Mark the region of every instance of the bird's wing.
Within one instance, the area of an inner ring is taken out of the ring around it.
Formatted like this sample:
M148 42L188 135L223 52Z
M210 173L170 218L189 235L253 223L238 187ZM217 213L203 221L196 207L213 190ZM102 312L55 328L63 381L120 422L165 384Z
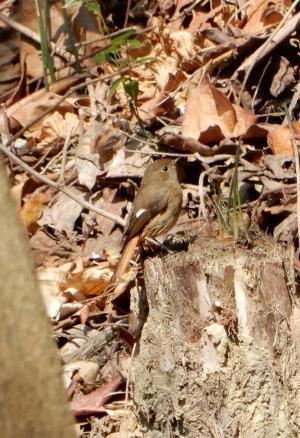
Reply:
M138 192L133 204L132 212L130 217L129 222L124 238L126 242L135 236L139 234L152 218L165 209L167 205L169 196L169 191L164 187L162 187L158 194L157 189L155 196L156 197L150 196L146 199L139 196L140 192Z

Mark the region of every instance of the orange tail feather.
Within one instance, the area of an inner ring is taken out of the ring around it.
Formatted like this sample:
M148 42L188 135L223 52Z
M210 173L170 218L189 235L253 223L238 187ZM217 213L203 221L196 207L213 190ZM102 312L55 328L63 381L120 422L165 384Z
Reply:
M140 238L139 234L130 239L128 243L126 245L116 270L113 277L114 281L118 281L124 274L126 272L135 250L138 244L140 239Z

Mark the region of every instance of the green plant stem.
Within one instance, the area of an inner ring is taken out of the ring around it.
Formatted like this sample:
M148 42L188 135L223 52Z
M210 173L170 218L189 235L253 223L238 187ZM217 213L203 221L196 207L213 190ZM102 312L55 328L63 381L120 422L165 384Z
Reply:
M78 73L82 73L83 70L79 59L78 52L76 45L75 37L72 29L70 25L69 17L67 11L65 7L65 0L60 0L62 6L62 10L64 21L66 32L68 36L68 42L70 49L70 50L73 55L75 59L74 67Z
M46 59L46 63L51 79L52 84L56 80L54 67L53 63L52 56L49 49L48 41L50 41L49 18L49 0L43 0L43 7L44 5L43 14L43 26L45 30L45 43L46 51L45 49Z
M43 66L45 88L48 92L49 88L48 73L49 73L52 82L55 82L55 78L53 62L50 56L49 50L48 43L49 36L47 32L48 27L46 24L48 20L47 8L46 6L42 9L40 2L40 0L35 0L35 4L38 24L40 33L41 43L42 62ZM46 3L49 0L45 0Z
M141 128L144 130L144 125L142 120L139 115L137 104L137 99L138 89L136 95L129 96L129 105L132 109L134 113ZM128 74L130 83L132 84L133 83L132 74L132 67L129 54L128 53L128 48L126 44L127 67L128 65L129 72ZM128 95L126 92L126 90L123 81L124 90L128 97Z

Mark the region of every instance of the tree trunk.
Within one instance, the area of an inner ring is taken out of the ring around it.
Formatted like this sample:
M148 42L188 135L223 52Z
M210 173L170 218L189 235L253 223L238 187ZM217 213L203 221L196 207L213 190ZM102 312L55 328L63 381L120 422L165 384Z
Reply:
M176 437L205 438L214 437L233 438L298 437L300 433L300 312L296 295L293 270L293 248L283 247L266 237L256 243L251 249L234 246L229 242L205 238L198 239L185 253L147 260L145 264L145 278L149 309L149 314L142 333L134 368L134 398L145 431L145 438L159 438Z
M1 436L7 438L74 438L75 434L72 417L68 407L62 381L60 361L59 356L52 338L52 332L34 276L34 267L32 262L27 240L18 219L15 206L10 196L6 175L0 161L0 227L1 237L0 260L1 300L0 336L0 414Z

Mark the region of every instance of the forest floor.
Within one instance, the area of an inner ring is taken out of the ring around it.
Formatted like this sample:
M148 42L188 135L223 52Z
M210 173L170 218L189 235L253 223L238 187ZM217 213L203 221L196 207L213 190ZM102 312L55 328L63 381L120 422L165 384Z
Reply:
M142 325L132 308L130 298L144 285L140 259L120 282L114 285L111 280L119 258L124 227L140 179L151 160L163 156L179 158L178 167L184 196L182 212L173 231L172 244L179 252L191 236L203 233L251 246L254 236L265 232L284 245L294 245L295 279L299 276L300 184L299 146L300 142L299 101L300 90L299 73L300 58L299 33L300 11L299 0L234 0L230 2L219 0L119 1L103 2L95 0L43 2L0 0L0 130L2 138L0 145L12 186L12 192L30 240L38 279L62 358L66 386L72 409L77 419L78 432L81 437L125 437L143 437L143 431L136 416L132 400L131 361Z

